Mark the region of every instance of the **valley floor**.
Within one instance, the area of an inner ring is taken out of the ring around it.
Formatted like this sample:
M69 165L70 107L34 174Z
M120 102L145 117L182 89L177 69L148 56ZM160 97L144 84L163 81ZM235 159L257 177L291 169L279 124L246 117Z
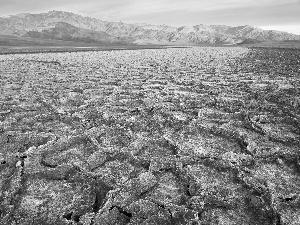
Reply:
M192 48L147 49L141 50L72 52L0 55L0 224L20 224L24 225L55 224L110 225L119 224L207 224L215 225L235 224L246 225L300 224L300 70L300 50L274 48L253 49L233 47L194 47Z

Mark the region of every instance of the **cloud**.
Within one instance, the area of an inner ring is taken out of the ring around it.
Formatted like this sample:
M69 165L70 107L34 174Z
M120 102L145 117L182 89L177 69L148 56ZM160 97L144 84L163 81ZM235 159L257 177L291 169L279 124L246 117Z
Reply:
M300 35L300 25L284 24L286 25L274 25L264 26L260 26L260 28L267 30L274 30L283 31L295 34Z
M0 6L1 4L0 11L0 15L7 15L26 12L32 12L32 13L44 11L50 11L54 9L57 9L61 7L70 8L71 10L72 5L80 4L80 1L76 0L63 0L65 1L53 0L49 1L41 0L37 1L33 0L28 0L24 1L18 0L0 0Z

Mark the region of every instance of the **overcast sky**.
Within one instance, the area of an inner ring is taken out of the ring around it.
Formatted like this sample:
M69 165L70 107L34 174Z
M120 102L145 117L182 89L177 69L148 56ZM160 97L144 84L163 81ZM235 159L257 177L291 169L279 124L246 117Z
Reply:
M139 23L162 24L177 26L202 24L211 25L211 24L236 26L241 25L250 25L267 29L275 29L300 34L300 0L210 0L206 1L202 0L83 0L0 0L0 16L5 16L25 12L34 13L47 12L53 10L59 10L77 13L82 15L109 21L121 21L127 23Z

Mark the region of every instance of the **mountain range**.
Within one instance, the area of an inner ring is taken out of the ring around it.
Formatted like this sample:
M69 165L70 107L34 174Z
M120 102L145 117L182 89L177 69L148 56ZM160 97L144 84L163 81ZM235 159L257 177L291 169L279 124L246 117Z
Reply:
M223 25L201 25L176 27L165 25L137 24L128 24L120 22L110 22L88 17L84 17L80 15L68 12L58 11L51 11L47 13L33 14L26 13L8 16L9 17L0 17L0 35L9 35L21 37L70 41L90 43L105 44L161 44L165 45L172 44L192 45L197 44L236 44L245 43L268 42L292 40L300 40L300 35L271 30L265 30L247 25L234 27Z

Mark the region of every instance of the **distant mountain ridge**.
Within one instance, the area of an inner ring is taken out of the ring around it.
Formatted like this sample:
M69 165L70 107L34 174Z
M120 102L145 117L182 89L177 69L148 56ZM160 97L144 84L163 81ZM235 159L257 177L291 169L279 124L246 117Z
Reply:
M129 43L131 42L127 39L112 36L104 32L100 31L95 31L87 29L81 28L76 27L70 24L63 22L59 22L55 24L55 27L42 30L43 31L28 31L24 36L36 38L40 38L53 39L68 41L78 41L92 43L104 43L102 44L109 43L117 43L122 44Z
M92 43L112 43L126 44L130 43L141 44L232 44L255 42L270 41L300 40L300 36L290 33L271 30L272 31L265 30L247 25L245 26L232 27L224 25L202 25L175 27L164 25L138 24L128 24L120 22L110 22L88 17L84 17L80 15L68 12L56 11L51 11L47 13L33 14L25 13L14 15L0 19L0 34L5 35L11 35L38 38L71 41L78 41Z

